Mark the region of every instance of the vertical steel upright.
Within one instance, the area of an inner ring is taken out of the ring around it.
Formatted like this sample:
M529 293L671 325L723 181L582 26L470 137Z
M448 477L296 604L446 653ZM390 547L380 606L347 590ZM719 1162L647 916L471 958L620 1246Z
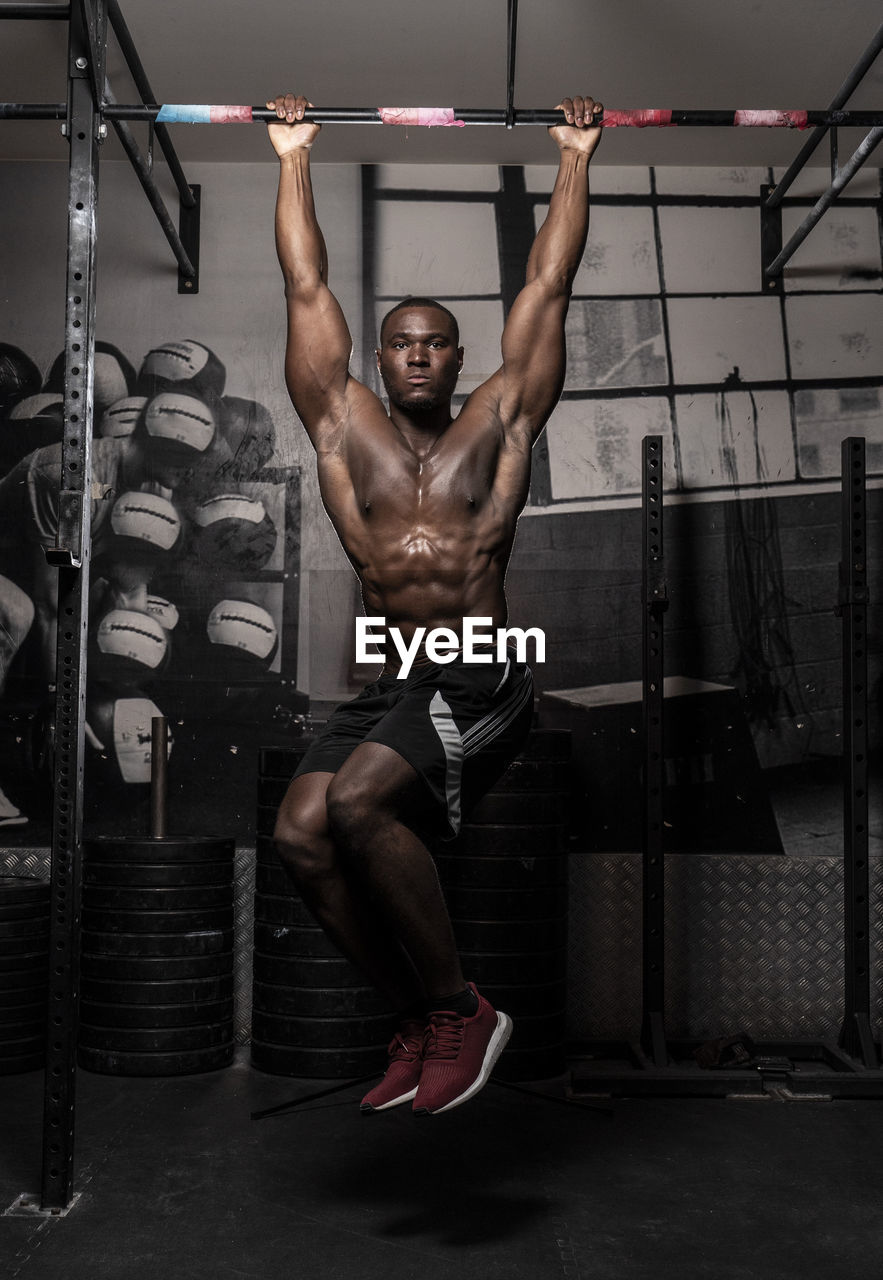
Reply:
M668 604L664 568L663 519L663 452L661 436L646 436L642 443L642 582L643 604L642 700L644 753L643 868L642 1049L654 1066L665 1067L668 1062L664 1017L664 882L663 815L664 781L663 724L664 676L663 616Z
M101 125L96 87L103 84L106 37L106 0L74 0L70 9L68 142L70 146L65 338L64 422L57 545L46 552L50 562L58 566L58 603L54 783L52 825L50 968L41 1201L43 1210L68 1208L73 1199L76 1063L78 1013L80 896L87 615L90 545L91 442L92 438L98 159Z
M868 834L868 713L867 610L869 599L867 580L866 454L864 437L849 437L842 442L842 498L841 505L842 541L838 611L842 620L844 882L844 1017L839 1040L839 1046L869 1068L877 1068L878 1061L870 1024L870 976Z

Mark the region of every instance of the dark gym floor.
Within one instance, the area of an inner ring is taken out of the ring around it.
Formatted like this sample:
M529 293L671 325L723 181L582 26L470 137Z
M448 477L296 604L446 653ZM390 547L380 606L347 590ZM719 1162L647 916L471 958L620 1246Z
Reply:
M300 1084L251 1070L244 1050L234 1068L175 1080L130 1080L79 1073L78 1200L62 1219L5 1217L0 1225L6 1275L26 1280L201 1280L208 1279L386 1280L393 1278L524 1280L876 1280L883 1274L880 1243L883 1226L879 1176L883 1117L880 1103L680 1100L619 1101L602 1110L569 1108L490 1085L476 1100L443 1117L415 1118L407 1108L364 1118L358 1110L359 1088L265 1120L251 1121L250 1110L276 1105L297 1094ZM4 1137L0 1182L4 1209L22 1192L39 1190L41 1076L39 1072L8 1079L0 1106Z
M200 1076L144 1080L78 1073L76 1204L61 1218L4 1216L0 1222L0 1276L27 1280L282 1280L461 1280L815 1280L883 1279L881 1169L883 1101L620 1100L595 1109L539 1100L491 1084L476 1100L445 1116L416 1119L407 1108L365 1118L359 1113L360 1087L257 1122L249 1114L318 1087L253 1071L244 1048L231 1069ZM43 1076L36 1072L3 1079L0 1099L0 1215L24 1192L39 1196ZM836 779L795 777L773 796L787 854L835 854L842 848ZM881 848L877 795L872 816L872 853Z

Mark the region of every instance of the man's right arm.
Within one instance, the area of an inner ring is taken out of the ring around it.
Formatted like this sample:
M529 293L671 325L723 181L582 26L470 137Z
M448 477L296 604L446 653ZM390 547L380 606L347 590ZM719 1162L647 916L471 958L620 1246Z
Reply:
M277 250L285 284L288 328L285 367L287 387L296 410L314 445L329 446L345 423L352 341L342 310L328 287L327 249L316 217L310 174L310 149L320 127L303 121L303 111L309 105L304 97L287 93L266 104L284 123L269 125L268 134L281 162L275 224Z

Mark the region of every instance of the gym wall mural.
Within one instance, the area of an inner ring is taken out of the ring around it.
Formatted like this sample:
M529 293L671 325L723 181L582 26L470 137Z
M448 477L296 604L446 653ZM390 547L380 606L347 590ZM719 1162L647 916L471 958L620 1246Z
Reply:
M91 561L86 736L85 821L89 832L147 834L152 717L169 718L172 828L244 833L252 825L255 747L294 726L308 701L296 691L300 501L298 469L270 466L275 446L275 424L264 404L225 393L226 368L216 354L199 340L175 338L131 359L113 344L98 342L95 365ZM0 825L7 843L45 839L52 756L56 570L48 566L42 548L55 542L62 424L63 359L59 357L44 376L28 353L10 343L0 345L0 797Z

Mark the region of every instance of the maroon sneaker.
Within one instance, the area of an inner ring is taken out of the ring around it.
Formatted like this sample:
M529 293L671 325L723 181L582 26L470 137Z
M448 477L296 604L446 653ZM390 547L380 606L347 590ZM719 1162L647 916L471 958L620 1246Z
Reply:
M443 1011L430 1013L424 1042L422 1072L412 1110L421 1115L435 1114L454 1108L472 1097L483 1088L512 1031L512 1021L506 1014L498 1012L469 984L479 999L478 1012L469 1018L452 1012Z
M362 1100L360 1109L364 1114L397 1106L414 1098L416 1094L421 1075L423 1043L427 1024L423 1021L407 1019L403 1021L397 1029L389 1048L389 1065L382 1079Z

